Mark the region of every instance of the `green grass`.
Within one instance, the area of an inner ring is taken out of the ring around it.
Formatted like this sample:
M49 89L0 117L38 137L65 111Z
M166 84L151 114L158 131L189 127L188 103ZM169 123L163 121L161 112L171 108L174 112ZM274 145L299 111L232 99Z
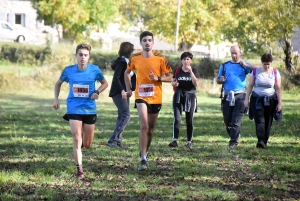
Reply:
M113 131L116 118L116 109L106 90L97 101L98 111L98 119L96 125L95 138L92 149L83 149L83 159L85 178L81 181L76 180L73 176L75 169L72 153L72 138L68 124L62 117L65 111L65 100L67 93L67 84L62 85L61 100L62 107L59 111L52 110L53 96L52 88L43 88L36 84L31 91L20 88L15 94L8 90L2 90L0 98L0 200L300 200L300 140L299 136L300 130L299 93L292 93L284 92L283 104L284 120L278 124L274 123L268 148L264 150L255 148L256 138L254 122L244 116L239 147L233 150L228 149L228 139L222 120L218 95L212 95L205 93L201 90L198 94L198 103L199 109L195 116L194 144L192 151L185 149L186 131L183 121L180 133L179 148L169 148L168 144L172 139L172 124L173 120L171 104L172 88L168 83L164 85L164 103L158 119L153 142L150 149L149 170L145 172L138 172L139 159L138 140L139 124L136 110L133 107L133 99L131 99L131 120L124 133L124 143L129 146L129 150L112 149L104 145ZM49 76L49 82L54 83L58 77ZM107 79L112 79L110 74Z
M27 65L29 66L21 66L17 64L12 63L3 61L0 61L0 72L1 74L5 73L14 74L18 76L24 76L29 75L37 69L38 69L38 67Z

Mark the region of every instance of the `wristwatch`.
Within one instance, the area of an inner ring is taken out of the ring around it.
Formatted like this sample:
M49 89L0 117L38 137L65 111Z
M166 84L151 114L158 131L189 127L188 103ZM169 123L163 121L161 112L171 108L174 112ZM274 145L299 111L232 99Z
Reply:
M99 95L100 92L98 90L94 90L94 94L95 93Z
M158 77L158 81L161 81L161 77L159 75Z

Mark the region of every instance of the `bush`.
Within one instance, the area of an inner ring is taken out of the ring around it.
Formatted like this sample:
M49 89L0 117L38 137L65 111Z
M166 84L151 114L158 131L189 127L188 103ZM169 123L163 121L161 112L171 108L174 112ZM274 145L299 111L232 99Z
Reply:
M222 62L221 60L213 60L209 58L204 58L194 57L192 63L192 67L196 68L198 70L199 74L200 77L206 79L211 79L215 77L216 76L216 72L219 68L219 67ZM172 67L173 71L178 67L181 67L182 65L180 58L180 57L179 53L178 56L172 55L166 55L167 58L169 62Z
M96 50L92 50L90 59L90 63L91 63L98 66L102 70L111 70L111 66L116 59L117 59L118 55L118 53L104 52Z
M0 43L0 58L3 60L7 60L13 63L35 65L48 67L50 71L60 71L66 66L77 62L74 56L75 52L76 45L73 45L66 43L55 44L53 47L50 43L45 46L37 46L14 43ZM197 69L201 78L208 79L214 78L219 67L222 61L217 60L213 60L209 58L202 58L194 57L191 65ZM93 47L91 54L90 63L94 64L98 66L103 70L111 70L111 66L112 64L118 56L117 51L113 52L104 52L97 49ZM182 65L180 58L180 53L176 54L172 53L167 53L162 52L168 60L174 72L176 67L181 67Z
M27 65L38 65L44 62L45 57L47 53L45 50L47 46L36 46L24 44L16 43L5 43L1 42L0 45L0 59L9 61L13 63L17 63Z
M222 62L219 60L213 60L209 58L203 58L200 62L200 63L197 67L197 68L199 72L200 77L203 78L208 79L212 79L217 76L217 73Z

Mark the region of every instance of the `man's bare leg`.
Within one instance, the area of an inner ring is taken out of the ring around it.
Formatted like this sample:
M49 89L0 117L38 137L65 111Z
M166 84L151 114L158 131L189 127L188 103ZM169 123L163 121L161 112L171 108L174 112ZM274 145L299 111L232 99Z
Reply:
M75 163L77 168L77 172L76 177L80 179L81 179L85 176L83 175L82 160L82 153L81 149L82 141L82 121L74 120L69 120L70 127L73 137L73 152Z
M147 146L146 153L147 153L150 147L152 140L152 139L154 135L154 130L158 116L158 112L157 114L148 114L148 124L147 139Z
M144 103L136 103L139 117L140 124L139 141L139 145L141 156L141 157L146 156L147 148L147 143L148 139L147 135L148 129L148 122L147 105Z

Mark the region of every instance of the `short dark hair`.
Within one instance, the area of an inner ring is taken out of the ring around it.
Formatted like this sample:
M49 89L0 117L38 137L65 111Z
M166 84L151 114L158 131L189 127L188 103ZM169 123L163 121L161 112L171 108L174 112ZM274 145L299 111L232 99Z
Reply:
M264 53L261 58L261 62L272 62L273 60L273 58L271 54L269 53Z
M190 57L188 58L193 59L193 54L189 52L183 52L181 55L180 59L182 60L187 57Z
M125 56L126 58L130 58L131 55L134 50L134 45L132 43L128 42L122 42L120 45L119 52L118 50L118 54L121 58L121 56Z
M145 31L141 33L140 36L140 43L142 41L142 37L143 38L146 36L151 36L153 40L154 38L152 33L148 31Z
M76 55L80 49L85 49L89 51L89 54L91 50L91 46L88 44L79 44L76 48Z

